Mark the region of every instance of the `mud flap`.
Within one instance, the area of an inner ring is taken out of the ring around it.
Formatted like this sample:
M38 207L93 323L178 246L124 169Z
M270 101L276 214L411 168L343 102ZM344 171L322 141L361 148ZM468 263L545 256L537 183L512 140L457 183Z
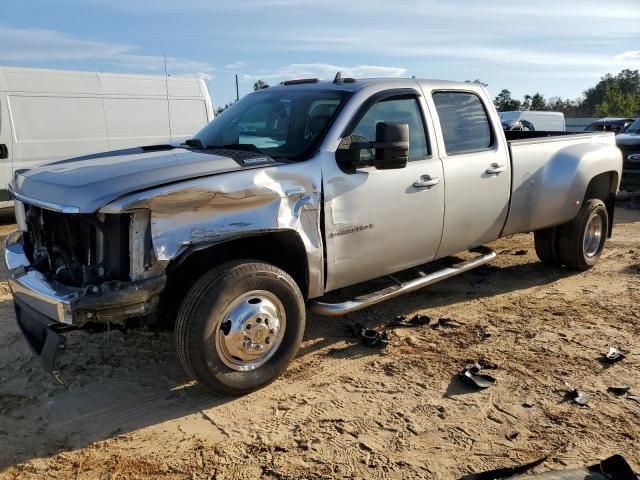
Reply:
M50 374L59 382L65 384L60 374L56 367L56 360L58 352L65 343L64 337L56 330L61 324L50 319L37 311L25 303L18 299L14 298L14 304L17 323L21 331L35 355L39 357L43 368L46 372Z

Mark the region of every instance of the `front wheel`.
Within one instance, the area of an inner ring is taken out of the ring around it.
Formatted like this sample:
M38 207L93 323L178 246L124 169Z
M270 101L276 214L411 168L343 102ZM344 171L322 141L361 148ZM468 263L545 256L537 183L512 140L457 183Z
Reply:
M187 371L200 383L218 393L237 395L250 392L268 384L283 372L296 354L304 333L305 321L305 307L303 297L295 281L284 271L272 265L255 261L245 260L221 265L211 270L200 278L188 292L181 305L176 322L176 340L179 359Z

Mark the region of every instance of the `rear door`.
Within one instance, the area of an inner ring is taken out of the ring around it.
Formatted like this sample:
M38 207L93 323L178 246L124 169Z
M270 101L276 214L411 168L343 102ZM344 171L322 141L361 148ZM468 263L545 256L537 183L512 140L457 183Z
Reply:
M8 205L2 204L10 199L8 189L8 185L11 180L12 172L12 130L7 102L5 93L0 91L0 208Z
M437 256L441 257L490 242L498 238L507 218L511 184L510 159L498 119L492 122L484 97L473 91L435 90L430 95L435 119L439 126L438 132L439 150L444 171L445 185L445 212L442 242Z
M444 209L444 187L442 166L439 158L431 152L423 101L416 90L401 89L380 92L371 97L360 107L343 136L354 141L375 141L376 124L380 122L399 122L408 124L410 133L409 160L405 168L390 170L377 170L371 166L353 171L341 170L332 154L323 164L323 179L325 195L325 239L327 247L327 291L394 272L429 261L435 256L440 242ZM372 149L368 154L375 155Z

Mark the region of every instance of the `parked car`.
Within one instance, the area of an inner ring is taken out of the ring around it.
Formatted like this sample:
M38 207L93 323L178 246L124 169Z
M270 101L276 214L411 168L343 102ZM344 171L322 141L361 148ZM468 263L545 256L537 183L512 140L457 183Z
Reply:
M505 112L499 112L500 119L502 123L502 126L505 131L517 131L521 130L528 131L559 131L563 132L566 130L564 113L560 112L540 111L507 111Z
M593 122L585 128L585 131L590 132L612 132L616 134L620 133L626 129L630 124L634 122L634 118L603 118L597 120Z
M216 392L242 395L278 378L295 356L305 329L306 303L318 315L342 315L457 275L491 261L497 254L483 245L504 236L534 231L537 256L546 264L586 271L596 263L610 234L622 161L612 133L504 132L490 96L482 85L412 79L337 79L332 82L299 80L251 93L229 108L185 144L140 148L57 162L16 175L10 187L15 197L19 231L7 236L6 260L18 323L47 370L55 372L55 357L64 332L97 324L123 325L131 316L150 322L165 314L175 319L177 353L186 370L200 382ZM409 279L396 276L380 290L345 298L340 289L402 271ZM418 266L442 259L433 272ZM471 258L449 257L469 249Z
M15 170L29 169L51 161L98 152L147 144L165 144L173 140L182 140L190 137L214 118L207 86L202 79L190 78L116 74L8 67L0 67L0 204L0 208L11 207L7 186Z
M623 156L622 188L633 191L640 191L640 119L627 126L623 132L616 136L616 144L621 151Z

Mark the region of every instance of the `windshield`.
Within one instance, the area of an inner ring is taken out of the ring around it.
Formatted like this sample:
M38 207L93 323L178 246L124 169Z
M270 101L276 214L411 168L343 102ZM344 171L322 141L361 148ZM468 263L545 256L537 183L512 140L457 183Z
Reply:
M351 94L347 92L334 90L306 90L266 89L259 92L247 95L219 115L194 137L202 142L204 148L232 148L254 150L276 159L303 160L309 157L319 145L337 114Z
M624 133L640 133L640 119L636 120L624 130Z

